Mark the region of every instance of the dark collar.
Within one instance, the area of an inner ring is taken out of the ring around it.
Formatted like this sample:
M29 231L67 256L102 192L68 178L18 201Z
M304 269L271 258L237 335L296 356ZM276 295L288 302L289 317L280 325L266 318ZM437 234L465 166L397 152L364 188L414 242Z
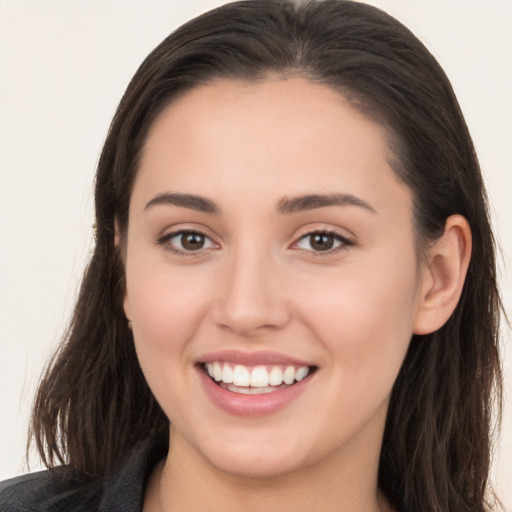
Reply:
M65 467L59 467L14 478L0 483L0 512L141 512L146 484L156 464L166 456L169 440L162 438L144 441L136 446L128 455L115 474L103 482L86 482L69 478Z
M99 505L99 512L140 512L142 509L146 485L151 474L156 464L166 456L168 447L168 439L156 439L142 444L132 451L126 463L122 465L120 471L107 481L102 494L102 498Z

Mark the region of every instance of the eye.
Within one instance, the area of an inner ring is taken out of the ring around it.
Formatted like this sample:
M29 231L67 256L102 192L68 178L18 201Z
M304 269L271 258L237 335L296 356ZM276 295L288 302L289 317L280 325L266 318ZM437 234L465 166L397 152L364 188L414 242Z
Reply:
M327 231L316 231L303 236L296 242L295 247L302 250L317 252L327 252L332 253L345 248L345 247L353 245L353 242L340 234Z
M183 230L181 231L173 232L165 235L158 240L158 243L164 246L168 250L174 253L179 254L189 253L214 248L217 246L207 235L196 231L189 231Z

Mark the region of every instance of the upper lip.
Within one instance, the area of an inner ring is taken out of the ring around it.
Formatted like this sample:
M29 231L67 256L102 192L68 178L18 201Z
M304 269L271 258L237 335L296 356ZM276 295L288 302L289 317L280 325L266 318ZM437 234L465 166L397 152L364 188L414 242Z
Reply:
M266 365L273 365L308 366L313 366L311 363L297 358L271 351L262 351L248 352L237 350L222 350L205 354L198 359L198 363L225 362L247 366Z

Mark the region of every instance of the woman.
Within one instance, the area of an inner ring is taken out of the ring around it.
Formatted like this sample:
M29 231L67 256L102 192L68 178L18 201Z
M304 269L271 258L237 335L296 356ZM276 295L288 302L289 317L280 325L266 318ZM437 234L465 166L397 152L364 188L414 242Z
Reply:
M98 167L96 187L97 244L84 278L67 342L51 364L41 384L34 409L32 434L47 465L66 463L65 467L6 483L0 492L6 510L204 510L306 510L480 511L486 509L491 415L494 396L499 404L501 384L497 334L500 305L495 281L494 252L483 185L471 140L449 82L431 55L407 29L380 11L363 4L337 1L303 3L253 1L225 5L182 26L149 55L131 82L115 115Z

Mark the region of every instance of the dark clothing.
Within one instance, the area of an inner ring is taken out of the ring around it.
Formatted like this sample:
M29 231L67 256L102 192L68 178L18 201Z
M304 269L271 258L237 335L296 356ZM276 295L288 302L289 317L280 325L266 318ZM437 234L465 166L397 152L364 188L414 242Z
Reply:
M140 444L131 453L118 472L105 482L98 483L82 481L68 477L65 466L13 478L0 483L0 512L141 512L146 484L153 469L159 461L165 457L167 450L167 441L160 440Z

